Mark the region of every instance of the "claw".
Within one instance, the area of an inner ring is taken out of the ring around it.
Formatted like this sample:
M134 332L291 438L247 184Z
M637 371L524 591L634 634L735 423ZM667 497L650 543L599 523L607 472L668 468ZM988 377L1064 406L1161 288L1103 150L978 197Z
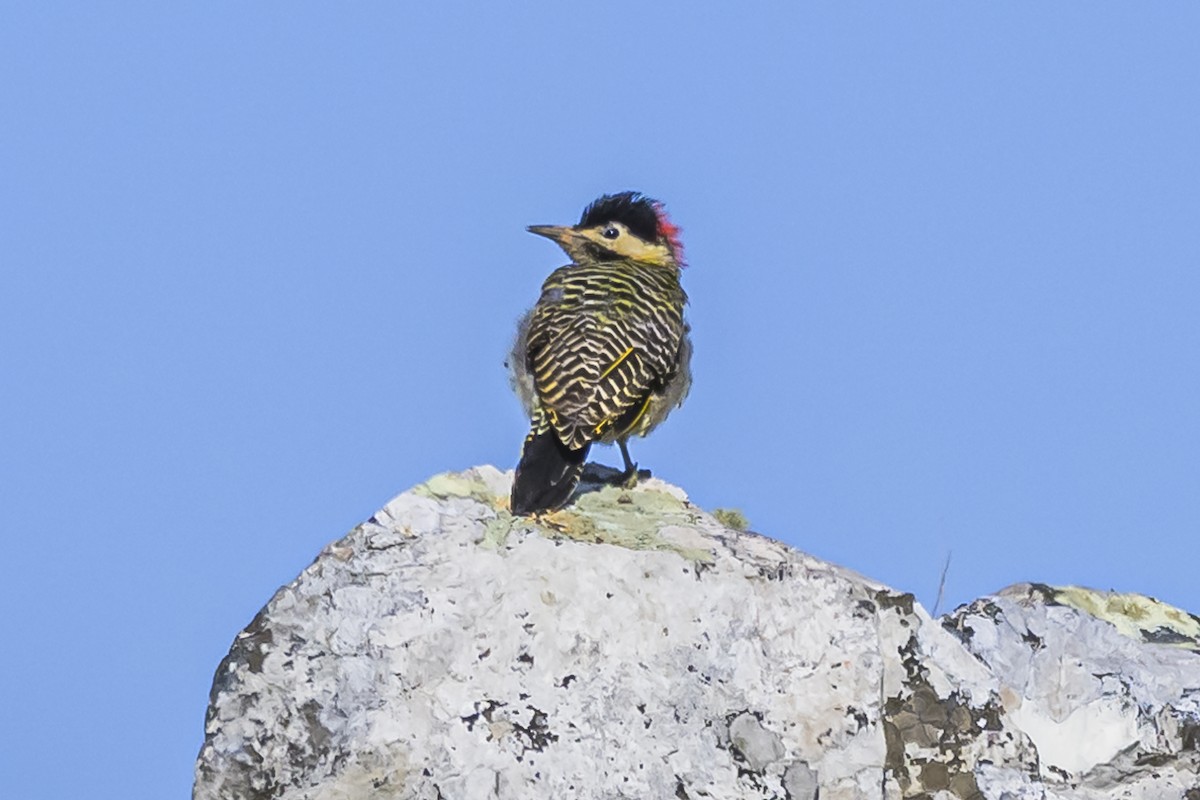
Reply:
M623 458L625 471L621 476L620 483L624 488L631 489L635 487L639 481L651 478L651 470L639 470L638 465L630 459L625 439L622 439L618 441L621 452Z
M636 464L632 464L632 469L628 469L621 477L621 483L620 485L627 489L631 489L636 487L640 476Z

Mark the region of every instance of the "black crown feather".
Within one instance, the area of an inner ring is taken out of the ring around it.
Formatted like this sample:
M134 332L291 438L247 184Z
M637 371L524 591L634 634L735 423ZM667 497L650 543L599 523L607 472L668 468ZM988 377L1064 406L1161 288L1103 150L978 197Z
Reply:
M616 194L602 196L586 207L578 224L582 227L592 227L611 222L621 222L635 235L646 242L658 241L660 237L659 220L656 201L637 192L629 191Z

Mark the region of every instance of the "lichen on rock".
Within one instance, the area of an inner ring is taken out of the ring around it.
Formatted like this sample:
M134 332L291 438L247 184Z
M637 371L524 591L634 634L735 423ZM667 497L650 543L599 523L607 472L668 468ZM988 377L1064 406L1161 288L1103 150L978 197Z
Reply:
M1183 645L1190 615L1124 595L1115 604L1142 622L1131 629L1113 620L1113 599L1046 587L1017 587L933 621L912 597L756 534L740 531L691 504L681 489L652 479L633 489L590 486L567 509L533 518L513 517L506 508L511 474L484 467L437 476L400 496L342 538L278 593L237 639L215 674L194 791L195 800L379 798L805 798L1177 798L1195 786L1200 744L1200 655Z

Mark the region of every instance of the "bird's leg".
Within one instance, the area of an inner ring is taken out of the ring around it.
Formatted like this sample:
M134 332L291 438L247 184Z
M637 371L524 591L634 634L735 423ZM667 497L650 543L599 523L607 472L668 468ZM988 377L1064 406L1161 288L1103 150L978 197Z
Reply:
M634 488L640 478L648 478L652 476L649 470L639 470L638 465L631 460L627 447L627 440L623 438L618 440L618 442L624 462L624 472L621 478L621 483L627 488Z

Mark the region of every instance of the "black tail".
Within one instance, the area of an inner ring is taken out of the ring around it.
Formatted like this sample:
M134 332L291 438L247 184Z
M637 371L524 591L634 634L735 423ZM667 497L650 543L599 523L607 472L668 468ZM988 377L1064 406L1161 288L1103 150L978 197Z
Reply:
M570 450L561 443L553 431L549 430L526 439L520 461L516 468L511 497L512 514L523 515L556 508L567 502L579 481L590 445L586 445L578 450Z

